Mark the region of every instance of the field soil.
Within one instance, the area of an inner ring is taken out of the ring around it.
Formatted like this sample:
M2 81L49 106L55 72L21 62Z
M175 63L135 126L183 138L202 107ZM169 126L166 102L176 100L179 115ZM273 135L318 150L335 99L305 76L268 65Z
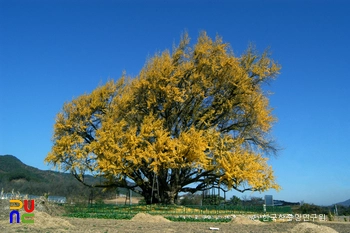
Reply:
M131 202L133 204L138 204L139 202L142 198L138 197L132 197L130 201L125 198L127 197L118 197L114 199L104 200L105 205L106 204L127 204Z
M345 233L350 233L350 222L293 222L265 223L251 220L245 216L238 216L228 223L188 222L172 222L161 216L154 216L144 213L137 214L133 219L129 220L93 219L70 218L61 216L63 210L55 206L49 206L43 201L37 203L34 212L34 224L17 223L9 224L9 204L8 200L0 200L0 232L12 233L13 232L76 232L99 232L103 233L120 232L150 233L163 232L167 233L174 232L184 233L193 232L216 232L265 233L281 232L300 233L332 233L336 232Z

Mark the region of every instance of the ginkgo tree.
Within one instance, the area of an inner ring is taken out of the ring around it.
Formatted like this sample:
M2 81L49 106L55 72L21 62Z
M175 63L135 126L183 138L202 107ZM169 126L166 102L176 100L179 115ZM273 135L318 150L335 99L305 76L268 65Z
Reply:
M191 46L188 34L183 35L178 46L174 48L172 52L166 51L157 54L148 60L138 76L132 78L122 77L117 81L112 80L97 88L91 94L85 94L64 104L62 111L58 114L54 127L53 146L45 161L65 171L69 171L79 180L87 185L101 187L124 187L139 193L144 197L147 203L160 203L171 204L175 202L180 192L195 192L217 187L227 190L234 189L241 192L249 190L262 191L281 188L276 183L272 168L267 163L268 154L277 152L270 131L275 119L263 86L278 75L280 66L271 59L268 51L259 55L251 45L243 55L236 57L229 45L218 36L213 40L203 31L195 44ZM87 173L104 177L103 183L87 184L84 177Z

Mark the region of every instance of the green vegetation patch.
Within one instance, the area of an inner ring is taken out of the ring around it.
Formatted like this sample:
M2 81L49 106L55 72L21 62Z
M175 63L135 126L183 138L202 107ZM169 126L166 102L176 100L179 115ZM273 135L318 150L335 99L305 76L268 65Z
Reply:
M171 221L178 222L229 222L233 219L232 218L231 216L212 216L209 215L205 216L166 216L165 218Z

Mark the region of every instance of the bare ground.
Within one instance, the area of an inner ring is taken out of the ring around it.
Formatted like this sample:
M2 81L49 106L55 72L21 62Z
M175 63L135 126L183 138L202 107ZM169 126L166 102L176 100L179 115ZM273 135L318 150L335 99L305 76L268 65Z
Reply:
M299 233L331 233L335 232L348 233L350 232L350 223L324 223L320 224L308 223L265 223L264 225L250 224L214 223L204 223L162 222L142 222L127 220L84 219L68 218L55 218L57 219L45 222L30 224L9 224L8 221L0 221L0 232L46 232L113 232L158 233L164 232L168 233L173 232L185 233L190 232L219 232L264 233L282 232ZM219 230L211 230L211 228L219 228Z
M300 223L293 222L289 223L260 223L250 222L246 220L233 221L229 223L205 223L193 222L189 223L181 222L171 222L160 216L149 216L146 214L139 214L131 220L90 219L71 218L61 217L53 217L44 212L35 212L35 224L9 224L9 220L0 220L0 232L6 232L10 233L15 232L77 232L102 232L100 233L111 232L160 233L180 232L178 233L199 232L216 232L265 233L281 232L300 233L332 233L337 232L346 233L350 233L350 223L321 222L315 223L300 222Z
M264 223L251 220L243 216L238 216L232 221L228 223L218 223L196 222L187 223L185 222L172 222L160 216L153 216L142 213L137 214L132 220L91 219L87 219L60 217L60 210L41 206L36 206L35 212L34 224L15 223L10 225L8 215L9 211L6 207L8 204L8 200L5 207L0 208L0 232L12 233L13 232L38 232L42 233L53 232L98 232L105 233L118 232L153 233L164 233L177 232L181 233L196 232L218 232L263 233L283 232L296 233L332 233L336 232L345 233L350 233L350 222L291 222L269 223Z

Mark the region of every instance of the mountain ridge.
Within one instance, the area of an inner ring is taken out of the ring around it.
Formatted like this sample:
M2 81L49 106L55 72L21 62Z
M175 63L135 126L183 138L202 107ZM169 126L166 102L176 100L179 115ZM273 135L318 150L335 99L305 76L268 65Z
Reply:
M335 204L337 205L341 205L346 207L350 207L350 199L347 200L342 202L339 202Z
M104 197L114 195L116 191L112 191L103 193L102 189L92 188L85 186L78 181L69 173L65 173L47 170L42 170L25 164L15 156L6 154L8 155L0 155L0 188L2 192L9 193L13 191L23 194L37 195L41 196L48 193L55 196L64 196L68 198L75 198L88 199L91 195L92 192L95 197ZM87 179L93 182L97 182L100 180L91 176L86 176Z

